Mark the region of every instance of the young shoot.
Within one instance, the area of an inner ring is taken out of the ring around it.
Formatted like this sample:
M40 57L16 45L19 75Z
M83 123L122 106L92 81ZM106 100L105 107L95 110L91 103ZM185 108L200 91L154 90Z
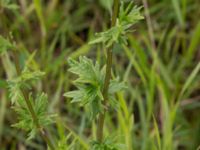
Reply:
M74 82L75 87L76 85L77 90L65 93L64 96L72 98L72 102L79 102L81 105L89 108L92 119L97 119L97 135L96 133L97 141L93 141L93 149L97 150L104 149L113 150L117 149L111 144L104 144L106 143L103 139L103 131L105 116L106 111L111 108L117 108L117 101L114 95L118 92L125 89L125 85L123 82L119 82L119 78L113 79L111 78L112 62L112 51L115 44L123 45L124 44L128 44L127 39L127 34L134 31L131 27L140 20L144 17L140 15L140 11L141 7L135 7L131 1L126 8L124 1L114 0L113 7L111 23L111 27L107 30L96 34L96 36L93 40L88 43L91 44L103 44L104 48L105 48L107 53L105 67L101 68L98 62L93 64L92 60L83 56L79 58L79 62L73 59L68 60L69 67L70 65L69 71L77 75L78 77Z

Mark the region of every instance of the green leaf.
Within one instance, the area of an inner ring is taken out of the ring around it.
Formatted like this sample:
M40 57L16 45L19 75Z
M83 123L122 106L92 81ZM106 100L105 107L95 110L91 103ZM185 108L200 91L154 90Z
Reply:
M11 99L11 103L14 104L15 104L21 95L21 93L20 89L21 85L18 81L14 80L11 80L7 81L8 85L9 97Z
M121 4L120 9L119 16L118 21L119 19L119 24L123 25L125 29L128 29L129 28L140 20L144 18L140 13L140 11L142 7L133 6L133 2L130 2L128 6L125 9L124 3Z
M40 125L44 127L54 122L53 119L56 115L55 114L49 115L47 112L48 106L48 102L47 95L44 93L41 94L36 97L36 99L34 105L34 109L38 118L39 122Z
M88 106L90 113L91 118L94 118L97 114L103 110L101 105L100 105L103 98L101 91L104 79L104 75L102 75L99 64L96 62L95 66L91 60L85 57L80 57L79 60L79 62L73 59L69 59L68 62L70 66L69 71L77 75L78 75L78 77L74 82L75 86L79 89L77 90L68 92L63 95L70 98L72 98L72 101L70 102L81 102L79 103L83 106Z
M121 91L125 90L127 87L124 82L119 82L119 77L110 81L108 93L109 95L108 94L109 98L109 103L111 107L116 109L116 111L119 107L118 102L115 97L114 94Z
M122 2L119 13L117 21L115 26L112 27L106 31L98 33L97 33L95 38L88 43L91 44L96 44L101 43L105 44L106 47L110 47L111 45L115 43L122 44L127 44L127 39L126 34L134 31L129 29L140 20L144 18L143 17L140 13L141 7L139 7L133 6L133 3L131 1L130 3L127 7L127 8L124 7L124 3Z
M25 130L25 131L29 132L28 137L28 139L30 139L35 136L36 130L35 132L36 128L33 122L32 117L25 103L25 101L23 97L21 96L18 98L19 106L14 106L13 108L17 114L19 122L15 124L12 125L12 127L14 127Z
M17 102L21 94L21 88L30 88L30 86L32 82L40 79L44 74L45 73L38 70L31 72L31 71L27 69L23 69L25 70L21 72L23 73L18 77L14 79L8 80L7 83L8 83L9 97L11 99L11 103L13 104Z
M111 95L118 92L123 90L127 88L127 87L124 82L119 82L119 77L115 79L110 81L109 88L109 94L111 94Z
M75 91L71 91L64 94L65 97L69 97L72 98L72 102L71 100L72 104L74 102L79 102L83 99L82 98L84 95L83 91L79 90Z
M101 74L100 71L100 67L98 63L96 61L96 63L94 66L92 60L89 59L85 57L79 57L79 62L76 61L72 59L69 59L68 62L70 66L70 67L69 71L79 76L79 78L74 82L79 83L89 83L95 86L96 85L98 85L101 81L102 79L100 75Z
M14 48L14 46L10 43L11 42L0 35L0 54L2 54L8 50Z
M98 63L93 64L92 60L89 59L85 57L79 57L79 62L73 59L69 59L69 62L68 60L69 66L70 66L69 71L79 76L77 78L74 82L74 84L77 88L78 89L73 91L67 92L63 95L72 99L71 103L75 102L79 102L82 106L86 106L89 110L90 116L92 119L96 117L99 113L103 111L103 107L104 107L102 103L103 97L102 90L103 92L103 85L105 77L105 74L104 69L100 69L100 67ZM114 94L124 89L125 87L124 83L120 83L118 77L117 79L111 80L109 88L109 103L111 107L115 107L117 106L117 102L114 97Z
M37 128L32 118L31 114L28 109L24 99L21 95L18 100L19 104L20 105L16 106L13 107L17 114L18 114L18 118L19 122L11 126L21 129L22 129L30 133L28 135L28 140L29 140L35 137L36 134L38 129ZM32 99L34 99L30 94L29 97L29 101L31 101L32 105L39 123L42 127L44 127L54 122L53 119L56 116L54 115L49 115L47 112L47 106L48 104L47 99L47 95L43 93L37 96L36 97L35 101Z
M186 91L190 86L194 80L196 76L197 76L199 71L200 71L200 62L199 62L194 69L190 75L187 79L185 83L184 84L179 96L179 101L180 99L184 94Z
M45 73L38 70L34 71L30 71L29 69L24 69L24 71L22 71L22 73L20 77L19 78L20 81L26 83L24 82L35 81L41 79L41 77L45 75Z

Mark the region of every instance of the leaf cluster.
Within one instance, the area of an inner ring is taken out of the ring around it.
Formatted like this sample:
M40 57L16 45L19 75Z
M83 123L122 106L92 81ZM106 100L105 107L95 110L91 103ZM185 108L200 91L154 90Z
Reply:
M73 60L75 59L70 59L68 60L69 66L70 66L69 71L77 75L78 77L74 82L74 84L77 88L77 90L71 91L64 94L64 96L71 98L72 98L72 102L80 102L80 104L84 106L88 106L91 118L95 118L97 114L101 113L102 112L104 107L102 103L103 99L103 95L102 93L105 76L105 69L103 68L101 69L97 61L94 65L92 61L86 57L79 57L79 61ZM111 80L109 87L108 94L109 92L109 102L110 106L116 108L117 106L117 102L115 99L114 94L119 91L123 90L125 87L124 83L120 82L118 78L117 79Z
M18 104L20 105L15 105L13 108L16 112L18 114L18 118L19 122L11 126L21 129L22 129L30 133L28 135L28 140L33 138L37 134L38 128L35 123L27 106L25 102L25 100L23 96L20 96L18 100ZM29 96L29 100L32 104L34 110L36 114L39 125L40 125L43 127L45 127L50 124L53 123L53 119L55 115L49 115L47 112L47 107L48 103L47 99L47 95L43 93L40 93L42 94L36 96L35 101L31 93Z
M38 125L39 125L39 127L43 128L53 122L53 117L56 115L49 115L47 112L47 107L48 103L47 99L47 95L43 93L39 94L35 97L32 96L32 94L29 94L28 99L24 94L24 89L30 89L33 82L34 82L40 79L44 74L45 73L38 70L33 70L27 66L28 64L24 67L24 69L19 76L13 79L9 80L8 81L9 98L11 99L11 103L13 104L13 108L16 113L17 113L18 119L18 123L14 124L13 127L14 127L25 130L25 131L29 132L28 137L28 139L32 139L36 134L39 129L38 129ZM27 101L29 101L34 112L38 123L37 125L35 121L32 113L30 109L27 104Z
M0 54L2 54L6 52L8 50L14 47L12 43L11 42L0 35Z
M44 74L45 73L38 70L34 71L32 71L26 67L22 72L20 76L19 76L14 79L8 80L9 97L10 97L12 104L16 103L18 99L21 95L21 89L24 88L29 88L30 90L31 86L31 83L35 81L40 79Z
M123 1L122 4L121 3L120 8L117 20L116 25L112 27L106 31L98 33L96 33L96 38L91 41L90 40L90 44L94 44L101 43L105 44L106 47L110 47L113 43L126 44L127 44L127 39L126 34L132 32L131 27L140 20L144 18L143 17L140 13L141 7L133 6L133 2L130 2L128 6L126 7L125 8Z

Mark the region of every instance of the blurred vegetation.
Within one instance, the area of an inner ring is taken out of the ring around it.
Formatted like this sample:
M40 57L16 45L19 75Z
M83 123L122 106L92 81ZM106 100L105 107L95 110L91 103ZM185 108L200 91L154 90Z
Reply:
M139 6L143 6L142 13L146 18L134 26L135 32L129 35L127 46L115 45L114 49L113 68L113 75L119 75L121 80L125 81L128 87L126 91L117 93L117 99L120 104L118 111L109 111L106 117L105 136L113 136L115 140L123 145L125 150L196 150L200 144L200 78L199 74L200 66L200 22L199 18L200 14L200 1L196 0L135 0L134 3ZM105 63L104 54L105 50L100 46L87 45L93 37L95 33L107 29L110 23L110 18L112 6L112 1L106 0L31 0L0 0L0 34L14 43L18 49L17 54L20 59L20 67L25 66L26 60L35 53L35 57L31 64L36 68L42 70L45 74L41 81L37 83L31 91L33 93L44 91L48 96L48 112L57 114L54 125L49 127L49 130L52 134L51 140L60 145L66 145L64 149L81 150L88 149L92 138L94 140L96 131L95 121L92 122L89 117L89 110L84 109L63 96L64 93L75 88L72 83L73 76L68 70L67 58L77 59L81 55L85 55L97 61L101 64ZM8 96L7 81L16 75L16 71L13 67L13 61L16 56L8 52L0 55L0 150L46 149L44 141L38 136L33 140L26 140L27 136L24 131L15 129L10 125L16 123L16 113L9 107L12 105ZM0 48L2 51L1 42L6 42L0 39Z

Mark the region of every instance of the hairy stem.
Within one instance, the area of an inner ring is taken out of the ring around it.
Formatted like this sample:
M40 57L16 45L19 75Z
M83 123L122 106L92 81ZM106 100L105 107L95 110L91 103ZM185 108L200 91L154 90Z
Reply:
M36 114L30 101L29 100L28 94L27 94L26 90L21 88L22 89L20 89L24 98L28 109L32 117L34 123L38 130L40 135L47 144L51 150L55 150L53 143L52 143L47 134L47 133L44 128L40 125ZM21 73L19 62L19 59L17 54L15 50L14 52L14 59L16 70L18 75L22 74Z
M113 45L111 46L107 49L107 53L106 70L106 74L104 84L103 91L102 95L103 93L104 102L103 100L103 104L105 107L108 100L108 92L109 84L111 77L112 61L112 53ZM105 116L105 109L104 112L100 114L98 119L97 122L97 140L101 142L102 142L103 136L103 132ZM113 12L112 16L111 27L115 26L117 18L119 6L119 0L114 0L114 5Z

